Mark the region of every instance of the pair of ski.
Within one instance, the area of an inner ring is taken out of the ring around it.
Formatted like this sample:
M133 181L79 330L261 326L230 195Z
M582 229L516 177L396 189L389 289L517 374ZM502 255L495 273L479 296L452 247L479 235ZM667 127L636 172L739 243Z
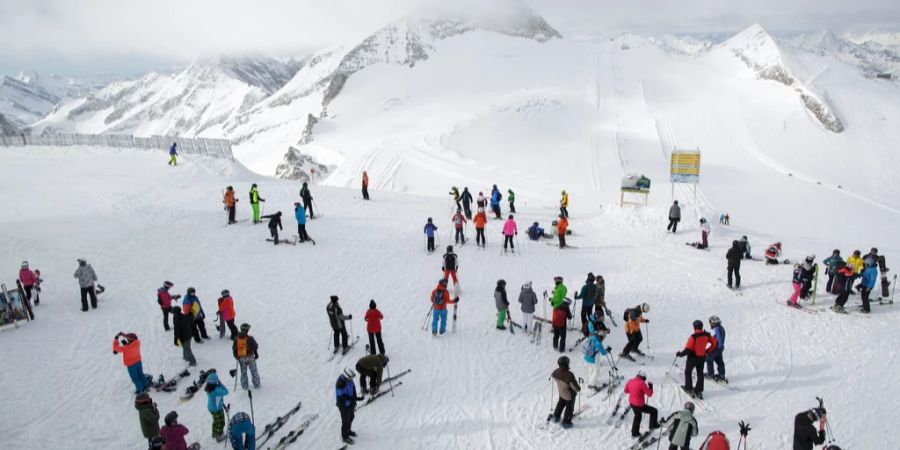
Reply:
M788 302L777 299L774 299L776 303L787 307L796 310L805 312L809 314L817 314L818 310L802 305L798 303L796 305L792 305Z
M552 325L552 321L549 320L542 317L536 316L532 317L535 321L547 323ZM580 333L581 329L576 327L567 325L567 330L570 331L576 331Z
M704 374L704 379L709 381L717 385L732 391L741 392L742 389L732 385L726 380L721 379L717 379L707 374Z
M328 362L332 361L339 355L342 357L339 360L351 350L360 340L359 336L356 336L348 345L346 348L340 350L336 349L333 352L327 360Z
M303 243L303 241L300 241L299 235L292 235L296 243ZM316 244L315 240L311 238L307 238L307 241L311 242L313 245L317 245Z
M278 243L281 244L287 244L296 246L298 241L296 237L292 240L286 239L280 239ZM274 238L267 238L266 241L269 242L274 242Z
M382 390L376 394L372 395L363 403L357 406L356 409L357 411L361 409L366 406L371 404L378 399L386 395L391 393L393 388L396 388L402 385L404 383L401 381L397 381L396 383L392 384L391 388ZM401 375L398 375L390 379L392 382Z
M307 418L296 427L291 430L276 443L275 446L266 450L284 450L293 443L297 441L300 436L308 429L311 423L320 416L317 414L313 414ZM257 444L256 448L262 448L261 444Z
M554 418L552 411L547 417L544 422L539 425L537 429L543 430L547 429ZM579 409L573 412L572 418L573 420L580 416L584 412L591 406L589 405L582 405Z
M623 401L625 397L625 393L623 391L618 398L617 402L612 411L608 417L606 421L606 425L612 425L616 428L620 427L624 422L625 418L631 410L631 408L627 406L623 406ZM621 413L618 412L622 409Z
M256 434L255 440L257 448L262 448L274 435L278 431L288 422L293 415L299 411L302 405L302 400L284 414L275 418L274 420L266 424L262 427L261 431Z
M532 326L532 331L528 334L530 334L530 342L536 345L540 345L541 341L542 331L542 323L537 321L533 321Z

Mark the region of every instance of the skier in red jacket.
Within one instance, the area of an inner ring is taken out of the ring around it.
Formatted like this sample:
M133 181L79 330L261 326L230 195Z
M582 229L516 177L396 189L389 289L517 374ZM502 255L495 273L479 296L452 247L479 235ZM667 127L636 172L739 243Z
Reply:
M383 315L377 308L376 302L372 299L369 304L369 308L365 314L364 319L367 323L367 330L369 341L368 348L369 354L374 355L376 350L375 346L377 341L379 354L384 355L385 351L384 345L382 339L382 333L381 320L383 319Z

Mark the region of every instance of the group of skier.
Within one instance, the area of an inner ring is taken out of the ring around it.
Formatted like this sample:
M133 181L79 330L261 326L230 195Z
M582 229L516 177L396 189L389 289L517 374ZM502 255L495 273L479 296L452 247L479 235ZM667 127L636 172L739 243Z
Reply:
M253 224L258 224L267 219L267 227L270 233L270 240L275 245L293 242L280 239L279 232L283 230L282 218L283 214L280 210L268 215L262 215L260 204L265 203L266 199L261 197L256 183L253 183L249 191L252 219ZM314 242L307 232L306 228L307 214L310 219L314 219L313 198L308 183L304 182L299 193L300 201L294 203L294 214L297 224L297 231L296 242L302 243L310 241ZM227 225L239 223L236 219L236 205L238 201L233 186L227 186L224 192L223 201L227 215ZM364 172L363 183L363 198L368 201L368 176Z

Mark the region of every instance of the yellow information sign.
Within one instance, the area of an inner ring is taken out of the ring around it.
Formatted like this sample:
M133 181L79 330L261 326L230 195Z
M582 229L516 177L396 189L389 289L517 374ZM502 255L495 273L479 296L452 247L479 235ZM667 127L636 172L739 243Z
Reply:
M700 154L699 150L691 150L687 151L673 151L671 155L671 164L670 181L674 183L688 183L695 184L699 182L700 166Z

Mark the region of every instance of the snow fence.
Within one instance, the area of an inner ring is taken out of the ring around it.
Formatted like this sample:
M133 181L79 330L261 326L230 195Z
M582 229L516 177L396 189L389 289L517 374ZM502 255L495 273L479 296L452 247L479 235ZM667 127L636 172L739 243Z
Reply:
M0 147L27 146L72 146L76 145L147 149L168 151L172 143L177 143L179 155L192 154L234 160L231 141L226 139L198 138L189 138L174 136L160 136L140 137L129 135L103 134L50 134L38 136L25 135L9 136L0 136Z

